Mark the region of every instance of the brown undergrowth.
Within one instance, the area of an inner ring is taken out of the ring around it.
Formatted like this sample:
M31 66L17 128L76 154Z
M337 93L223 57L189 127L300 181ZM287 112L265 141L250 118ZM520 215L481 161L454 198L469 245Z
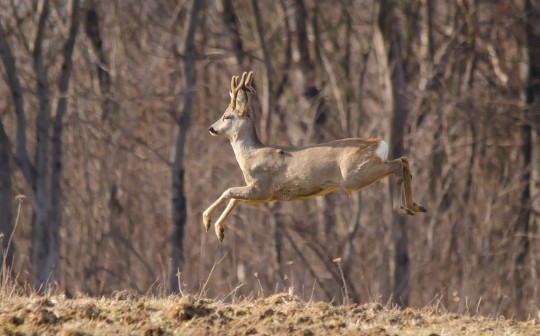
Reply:
M247 299L234 303L226 303L209 299L199 299L193 296L160 298L139 295L128 292L120 292L110 298L83 297L70 299L62 295L46 296L12 296L2 298L0 306L0 334L5 335L222 335L425 335L540 335L540 329L535 319L523 322L501 318L495 319L478 316L460 315L443 312L434 307L419 310L411 309L400 310L375 303L345 306L335 306L323 302L313 303L301 301L298 297L287 294L277 294L264 299Z

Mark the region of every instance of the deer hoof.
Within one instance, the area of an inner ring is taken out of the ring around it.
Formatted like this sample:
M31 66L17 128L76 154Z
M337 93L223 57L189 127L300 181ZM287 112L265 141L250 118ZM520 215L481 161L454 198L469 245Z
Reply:
M205 227L207 233L210 227L211 222L211 218L205 215L203 215L203 223Z
M224 228L220 228L218 233L218 237L220 244L221 244L224 238Z
M413 203L413 205L409 208L415 212L427 212L427 209L423 206L416 204L418 203Z
M403 216L414 215L414 212L411 210L405 207L401 206L399 210L395 211L400 215Z

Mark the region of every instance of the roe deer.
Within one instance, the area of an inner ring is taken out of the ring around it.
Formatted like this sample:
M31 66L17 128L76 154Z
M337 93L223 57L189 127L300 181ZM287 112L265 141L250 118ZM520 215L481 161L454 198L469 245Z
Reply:
M340 188L344 189L350 194L354 191L359 191L388 176L394 174L396 187L393 198L393 210L400 215L414 215L414 212L427 212L426 208L414 202L411 184L411 176L408 159L404 157L387 162L388 145L380 139L349 138L300 148L264 145L257 136L253 114L248 106L248 92L255 95L255 90L251 87L252 71L248 75L244 72L240 80L237 75L232 77L230 94L231 102L221 118L208 129L213 136L222 136L229 139L240 167L243 172L247 186L228 188L203 214L203 222L207 232L210 226L212 214L225 200L231 200L215 224L215 231L221 244L224 238L224 222L235 206L241 203L260 203L274 201L292 201L321 196ZM402 185L404 185L406 207L402 205Z

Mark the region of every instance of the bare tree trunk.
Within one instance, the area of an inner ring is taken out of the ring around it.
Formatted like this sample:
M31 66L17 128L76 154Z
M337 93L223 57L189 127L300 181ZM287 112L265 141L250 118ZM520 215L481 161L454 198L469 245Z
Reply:
M104 97L103 108L103 113L102 120L105 121L114 108L113 107L114 103L111 98L111 80L109 72L104 69L102 65L107 66L109 63L106 57L103 47L103 42L100 31L98 14L92 1L92 6L86 11L85 20L85 29L87 37L90 39L93 48L99 62L96 62L95 66L98 76L99 84L101 93Z
M279 285L283 283L282 255L283 237L282 231L284 226L282 224L284 220L283 216L279 214L279 210L281 206L279 202L272 202L267 205L268 210L272 214L268 217L270 229L270 234L269 236L273 237L272 255L272 259L271 261L272 265L273 277L274 285L278 284Z
M525 0L524 9L527 18L525 27L529 64L527 86L525 90L525 95L526 111L521 132L522 144L521 149L524 161L523 162L524 172L521 179L523 187L520 200L521 210L515 226L515 233L518 240L518 246L515 261L514 276L516 289L516 307L522 307L527 299L526 289L524 287L527 279L526 264L526 260L529 253L530 241L529 233L531 229L530 225L532 204L531 199L531 166L534 147L533 146L532 135L533 130L532 125L539 126L535 123L539 120L538 113L540 113L540 34L538 34L538 28L533 26L540 21L540 12L534 9L534 3L530 0ZM525 315L525 310L520 312Z
M307 27L309 17L304 0L295 0L295 4L296 8L294 17L295 21L297 38L296 39L298 51L300 55L299 60L299 64L301 71L303 91L300 99L304 106L310 107L310 110L314 112L313 124L308 125L306 133L305 140L319 142L324 141L324 136L319 130L325 125L328 111L323 98L319 97L320 89L316 84L316 68L314 59L310 54ZM333 195L328 195L323 198L313 200L313 204L317 206L317 222L319 227L317 229L321 239L329 234L334 233L333 218L333 213L331 206ZM313 17L312 24L314 31L315 38L318 39L317 26L317 18ZM315 53L315 59L320 60L321 56L316 48ZM315 10L314 16L317 14ZM316 46L318 41L315 41Z
M344 272L347 277L348 282L354 286L355 284L360 285L360 279L352 277L354 266L353 257L355 252L354 247L355 238L357 233L360 228L362 210L362 191L352 194L352 197L354 205L352 219L349 228L344 253ZM363 123L363 107L364 85L364 81L367 68L367 61L372 48L369 42L368 50L362 53L362 62L360 68L360 73L357 91L357 98L356 107L349 107L351 124L350 129L352 137L360 137ZM349 94L352 100L354 96L352 82L349 82L350 90ZM360 303L361 299L359 291L357 297L353 297L354 301ZM352 25L352 16L351 19L347 24ZM349 81L352 81L352 77L349 76ZM348 43L348 47L350 48L351 43ZM352 26L347 29L352 30Z
M384 38L378 20L379 8L380 4L375 2L374 18L373 37L373 47L376 55L377 61L382 104L384 115L391 115L393 107L393 98L390 72ZM392 279L390 265L390 257L392 248L389 245L391 239L388 234L388 229L385 225L377 228L379 236L384 239L383 250L377 255L376 280L373 287L373 294L380 296L383 302L385 302L392 297L391 281ZM385 216L385 223L387 220L387 216Z
M283 75L277 86L275 98L277 102L283 93L284 93L285 87L289 81L289 73L288 73L292 63L292 34L290 25L289 20L287 16L287 8L284 0L279 0L279 8L284 18L285 36L286 40L285 45L285 58L284 63L282 66ZM280 119L282 116L280 114Z
M17 122L16 135L16 142L15 161L21 170L29 187L28 189L34 194L30 195L33 203L35 199L34 188L36 177L36 171L29 159L26 146L26 121L24 108L22 91L19 79L16 72L16 68L15 59L7 42L5 34L2 26L0 23L0 53L7 77L7 83L10 89L15 107L16 118ZM11 222L11 207L9 204L9 210L6 210L8 215L5 217L5 221L2 227L2 232L8 229ZM7 149L4 146L8 145L4 130L1 130L2 136L1 142L2 144L2 152ZM8 172L8 176L3 175L2 178L4 188L8 187L4 178L10 178ZM2 171L7 168L8 161L2 161ZM6 204L10 203L10 195L7 194L8 199ZM7 260L11 261L11 256Z
M5 34L2 26L0 23L0 55L2 58L7 77L7 81L14 101L17 124L16 135L16 141L15 160L22 172L28 185L32 188L28 188L33 191L33 189L35 178L35 169L29 159L26 144L26 121L24 108L22 91L19 79L16 72L16 66L14 57L8 44L7 43ZM31 195L33 200L34 196L35 195Z
M273 70L267 46L264 40L264 34L261 16L257 0L252 0L252 4L259 42L260 47L263 53L263 56L265 68L265 75L263 78L263 96L261 126L261 135L262 141L267 143L269 141L270 125L270 119L273 108Z
M391 74L391 80L393 96L393 110L390 121L390 152L392 158L398 158L404 155L404 130L408 114L406 95L405 76L400 52L399 25L399 18L397 14L397 4L395 0L386 0L381 3L379 18L379 24L386 42L389 46L388 55L388 63L390 68L394 68ZM393 300L396 304L406 307L409 303L409 287L410 269L408 251L408 238L407 233L406 218L393 213L392 216L394 241L395 247L395 264L394 277ZM390 183L391 194L395 191Z
M252 0L253 13L260 47L262 51L265 68L265 74L263 78L263 92L262 113L260 127L262 141L266 143L270 142L271 114L274 109L273 74L273 70L267 46L265 41L261 15L257 0ZM280 284L282 280L281 257L282 236L281 229L281 222L284 218L275 212L279 209L279 204L265 204L272 214L269 221L271 232L274 238L273 253L273 279L276 284Z
M309 17L308 13L306 9L304 0L296 0L296 7L295 15L297 34L297 45L300 55L300 64L304 81L303 86L303 96L312 107L315 112L314 124L313 130L319 129L319 132L312 132L317 143L325 140L320 130L326 123L328 112L327 107L323 98L319 96L321 88L316 86L316 70L317 72L316 62L322 63L322 59L319 47L319 42L320 35L318 31L318 9L314 7L311 23L313 31L313 35L315 40L314 45L314 57L312 58L309 51L309 41L307 31L307 24ZM325 216L329 218L328 209L319 210L325 212Z
M347 282L354 288L360 287L361 280L352 276L355 266L353 262L353 258L355 250L354 247L355 237L360 227L360 217L362 210L362 203L361 192L357 192L352 195L352 197L354 204L354 208L351 222L348 228L343 255L344 257L343 269ZM360 291L351 291L357 294L355 295L351 295L354 302L361 303Z
M421 91L425 90L428 77L431 72L434 55L432 35L432 14L431 12L432 8L431 4L432 0L421 0L421 7L419 13L419 21L421 22L420 29L420 45L418 59L419 57L419 67L420 73L419 88Z
M198 23L199 10L201 5L201 1L194 0L191 11L188 31L185 43L184 56L185 88L182 114L178 120L178 133L176 141L176 149L175 158L172 169L171 189L172 199L172 220L174 228L171 243L171 260L169 270L167 291L170 293L179 291L178 282L176 277L177 271L182 269L184 261L183 250L183 239L187 216L186 198L184 194L184 153L186 142L186 134L188 129L195 98L196 78L196 73L195 60L196 56L195 41L195 34Z
M94 195L93 206L93 224L91 238L93 241L89 252L90 256L90 269L94 269L98 268L101 261L99 248L107 220L110 220L110 214L106 205L108 202L110 188L108 186L108 151L106 139L110 130L109 126L112 115L117 109L113 96L111 75L109 72L109 61L103 47L103 38L100 29L100 21L95 2L89 1L89 7L86 11L84 19L85 31L86 35L90 41L97 60L94 64L94 68L97 74L102 107L101 123L99 128L98 137L98 157L97 190ZM97 274L93 274L89 279L93 281L93 288L95 293L98 293L98 289L102 287L102 278L100 279Z
M43 62L42 45L45 28L45 24L49 10L49 0L43 0L38 3L38 24L34 26L35 32L35 38L31 47L34 69L37 79L37 92L39 107L37 120L36 177L34 186L35 194L35 208L32 235L32 262L34 275L36 279L36 286L42 293L59 279L58 265L54 263L53 256L57 254L54 250L58 247L54 245L52 228L50 221L50 192L49 159L50 138L49 134L50 118L50 107L48 99L48 90L47 70Z
M0 215L0 239L2 243L0 247L2 250L0 260L0 268L2 267L11 268L13 256L13 248L10 246L8 250L8 241L13 229L12 217L11 188L11 174L10 161L11 151L9 141L2 122L0 119ZM5 259L5 265L2 264Z
M295 17L297 37L297 47L300 54L300 65L304 79L304 90L303 95L309 99L313 99L318 94L318 90L315 85L315 66L309 52L308 38L307 33L307 23L308 15L303 0L295 0L296 6Z
M344 102L343 104L347 114L346 119L346 125L348 132L344 135L347 137L356 137L355 130L360 125L355 125L355 121L353 117L358 110L354 106L354 96L353 75L354 71L351 71L351 53L353 41L353 33L352 0L348 0L343 3L342 11L345 18L345 49L342 61L342 70L345 75L345 80L343 80L341 86L344 93Z
M62 119L67 109L67 100L66 96L68 89L72 68L72 58L79 22L79 0L71 0L69 6L70 14L70 24L69 35L64 45L64 61L62 67L61 76L59 82L59 88L60 98L58 102L56 114L53 123L52 148L51 194L51 203L50 224L53 235L53 264L57 266L58 273L60 270L60 263L61 241L60 233L61 221L61 188L62 166L62 134L63 128Z
M249 67L249 58L246 58L242 40L240 35L238 23L238 19L233 7L232 0L222 0L223 10L223 15L224 23L228 31L232 45L233 51L237 60L238 65L242 68L245 67Z
M531 224L536 230L531 234L537 234L537 231L540 226L540 133L540 37L540 13L538 9L539 1L526 0L525 13L528 13L526 29L527 41L526 49L528 52L529 66L527 70L527 78L529 83L525 89L526 96L526 100L530 102L530 110L528 114L533 127L532 132L532 141L531 145L532 153L532 160L530 168L531 174L531 181L530 186L532 218ZM537 272L536 267L532 272ZM536 11L533 7L536 6ZM530 90L529 94L526 93Z
M518 245L515 260L514 274L516 290L516 306L519 307L523 303L525 298L524 288L526 277L526 258L528 254L530 244L529 237L531 210L531 198L530 191L531 175L530 171L532 151L532 141L531 137L532 127L527 123L522 126L522 131L521 135L522 141L521 151L523 155L524 172L521 179L523 185L523 189L521 193L520 203L521 209L514 230L518 241Z

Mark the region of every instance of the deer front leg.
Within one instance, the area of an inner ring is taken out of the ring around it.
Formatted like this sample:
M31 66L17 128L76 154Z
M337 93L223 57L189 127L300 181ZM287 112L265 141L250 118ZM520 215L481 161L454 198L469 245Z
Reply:
M208 232L211 221L211 217L214 211L227 199L232 199L236 202L231 201L224 212L215 224L216 230L216 234L222 243L224 236L224 222L227 216L238 203L243 200L248 201L262 201L260 202L268 201L271 197L271 190L268 188L253 185L251 186L230 188L223 193L220 198L203 213L203 222Z
M412 188L412 182L411 184L412 176L410 170L408 159L406 157L402 157L401 160L403 163L403 171L404 187L406 206L410 209L415 212L427 212L426 208L422 206L417 204L414 200Z
M241 200L232 198L224 211L218 219L215 224L216 235L218 236L218 237L221 244L224 238L224 223L226 219L230 213L241 201Z
M225 196L225 191L213 204L204 211L203 216L203 223L207 233L209 229L211 222L211 218L213 214L221 205L226 199Z
M404 178L404 174L403 163L401 159L397 159L390 162L394 167L394 173L395 187L393 191L393 211L397 213L402 216L410 215L414 215L413 211L407 208L402 205L402 193L403 193L402 189Z

